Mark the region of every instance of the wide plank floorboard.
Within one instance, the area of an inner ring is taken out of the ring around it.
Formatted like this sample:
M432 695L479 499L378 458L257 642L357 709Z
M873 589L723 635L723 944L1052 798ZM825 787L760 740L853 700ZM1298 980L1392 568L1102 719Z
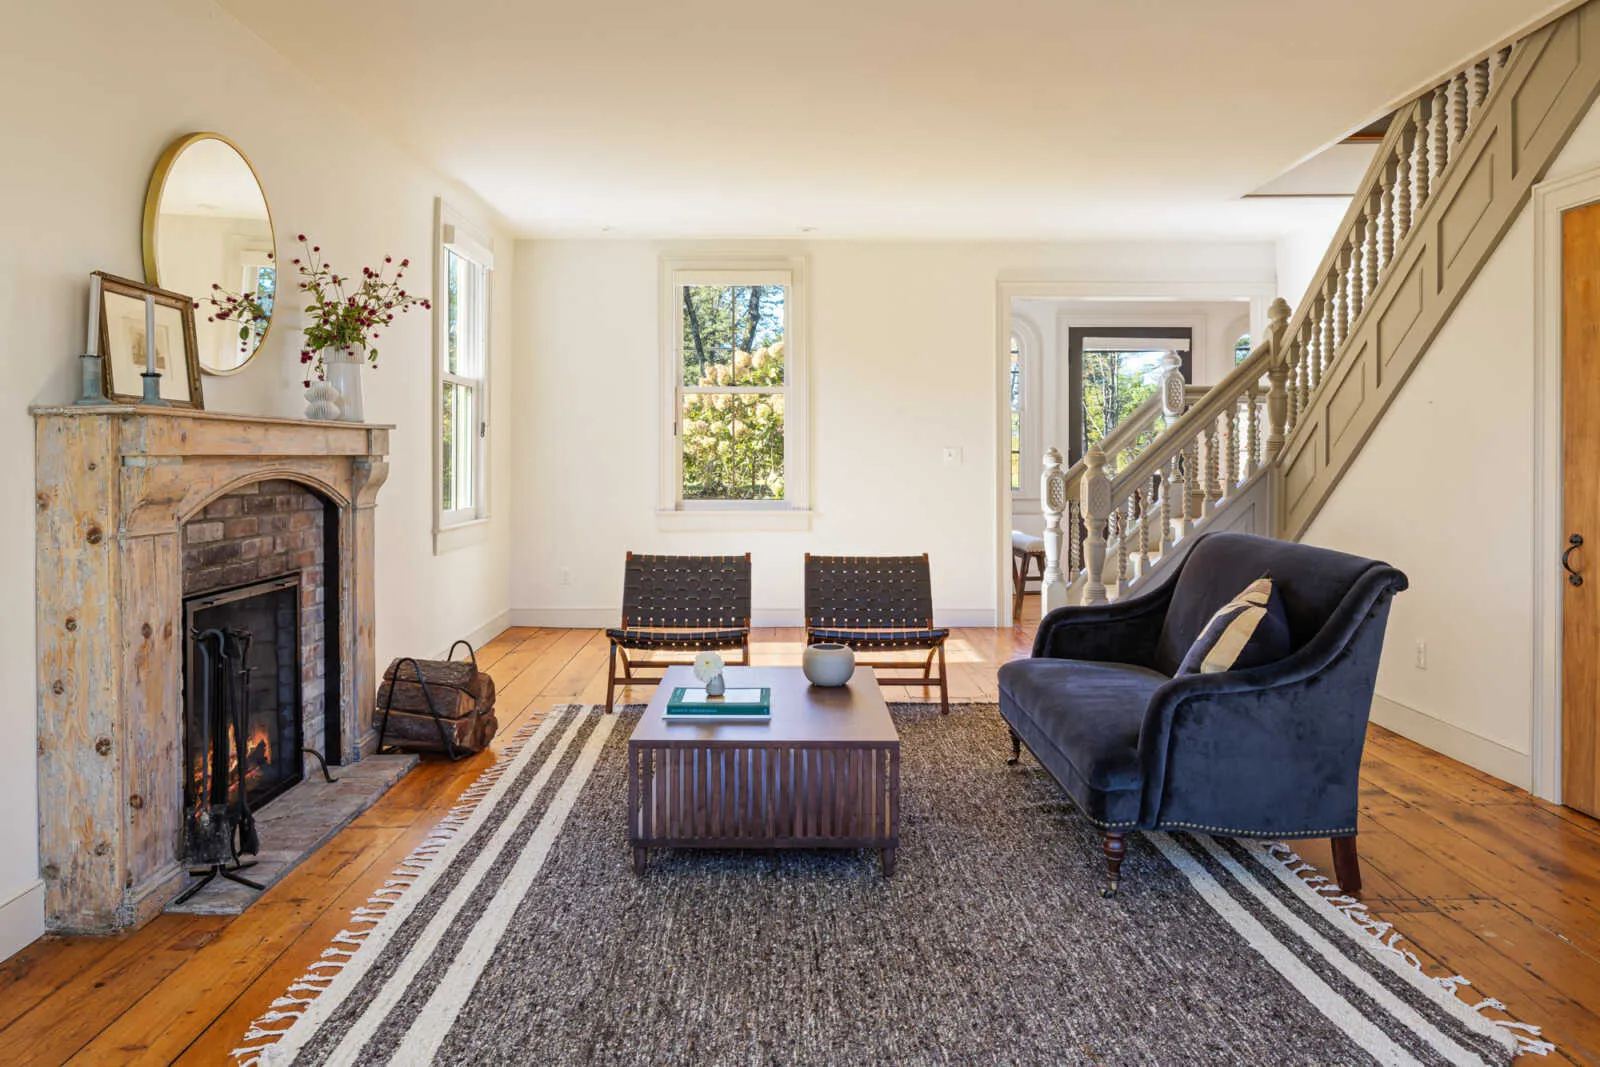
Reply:
M318 957L350 915L429 832L517 729L559 703L605 701L609 647L601 631L512 628L478 650L479 663L496 678L500 732L493 750L457 763L431 757L240 917L163 916L137 932L114 938L45 938L0 965L0 1047L5 1063L225 1063L251 1021ZM1535 800L1528 794L1375 726L1370 729L1362 783L1361 846L1367 904L1376 918L1394 922L1430 974L1465 974L1478 984L1466 997L1496 996L1519 1017L1541 1024L1560 1050L1550 1059L1523 1057L1529 1063L1600 1063L1600 821ZM997 666L1030 653L1037 600L1031 597L1021 625L955 631L947 649L951 701L995 701ZM753 635L753 657L757 663L798 665L804 637L798 628L771 628ZM1299 854L1325 872L1333 867L1327 841L1297 842ZM900 686L885 690L889 700L934 700L936 691ZM616 691L619 704L647 701L651 686L622 686Z

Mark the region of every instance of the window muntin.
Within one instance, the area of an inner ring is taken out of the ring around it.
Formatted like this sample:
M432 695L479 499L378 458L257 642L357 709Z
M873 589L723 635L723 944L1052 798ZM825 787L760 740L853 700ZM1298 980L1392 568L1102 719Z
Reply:
M1249 356L1251 349L1251 336L1247 333L1239 337L1234 347L1235 365L1242 363L1244 359Z

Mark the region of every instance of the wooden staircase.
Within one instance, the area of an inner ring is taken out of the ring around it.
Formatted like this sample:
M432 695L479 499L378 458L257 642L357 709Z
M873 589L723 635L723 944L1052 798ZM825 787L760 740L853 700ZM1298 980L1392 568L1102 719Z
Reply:
M1305 296L1293 311L1281 297L1271 306L1267 336L1226 378L1208 390L1192 393L1170 366L1163 382L1159 430L1152 413L1140 408L1141 427L1116 430L1068 470L1055 449L1047 450L1041 484L1046 550L1043 608L1106 601L1138 588L1185 539L1204 529L1239 529L1293 540L1303 535L1568 138L1600 92L1600 0L1592 0L1513 44L1474 61L1398 110Z

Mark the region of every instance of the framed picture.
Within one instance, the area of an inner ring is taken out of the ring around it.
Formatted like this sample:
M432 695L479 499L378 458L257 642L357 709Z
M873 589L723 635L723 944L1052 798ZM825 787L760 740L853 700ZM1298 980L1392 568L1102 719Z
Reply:
M139 403L143 397L143 373L147 368L150 340L146 335L147 297L154 303L154 342L155 368L160 375L160 396L175 406L204 409L203 403L193 301L186 296L101 272L93 272L100 280L100 350L104 391L109 399L121 403Z

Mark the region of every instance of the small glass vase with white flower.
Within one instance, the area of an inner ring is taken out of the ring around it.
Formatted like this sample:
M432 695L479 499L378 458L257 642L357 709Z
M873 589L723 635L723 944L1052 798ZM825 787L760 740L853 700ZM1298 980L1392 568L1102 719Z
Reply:
M666 717L672 721L721 722L735 721L762 722L770 721L770 690L766 687L728 687L723 673L724 661L718 653L706 651L696 655L692 669L701 686L679 686L674 688L667 702Z

